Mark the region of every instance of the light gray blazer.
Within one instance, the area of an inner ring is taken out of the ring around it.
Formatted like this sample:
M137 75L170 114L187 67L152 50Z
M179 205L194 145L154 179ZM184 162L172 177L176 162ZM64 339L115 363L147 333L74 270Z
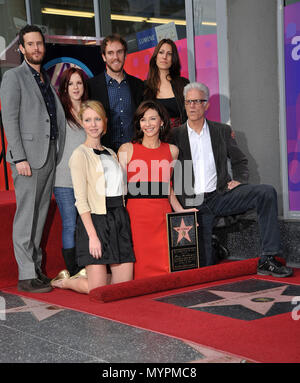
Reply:
M37 169L41 168L46 162L49 147L50 133L50 120L44 100L38 85L31 72L25 60L20 66L6 71L3 77L0 91L1 103L2 119L8 145L7 148L7 161L11 163L26 158L32 168ZM53 87L51 88L55 96L58 132L58 144L57 163L61 159L64 147L66 123L64 111L59 99Z

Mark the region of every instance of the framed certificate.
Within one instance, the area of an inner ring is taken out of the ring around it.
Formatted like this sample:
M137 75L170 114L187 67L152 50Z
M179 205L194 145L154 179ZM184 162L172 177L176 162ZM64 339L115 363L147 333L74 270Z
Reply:
M170 272L186 270L198 268L200 263L199 258L198 240L197 223L197 219L196 212L183 212L179 213L167 213L167 229L168 237L169 259Z

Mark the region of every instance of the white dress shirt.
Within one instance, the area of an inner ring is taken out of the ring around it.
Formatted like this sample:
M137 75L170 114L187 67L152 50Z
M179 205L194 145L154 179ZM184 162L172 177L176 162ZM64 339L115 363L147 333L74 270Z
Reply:
M189 127L188 121L187 124L189 139L191 150L192 159L195 178L194 189L195 194L198 195L207 192L211 192L216 190L217 180L217 175L214 157L212 149L210 134L207 122L205 120L203 128L199 134Z

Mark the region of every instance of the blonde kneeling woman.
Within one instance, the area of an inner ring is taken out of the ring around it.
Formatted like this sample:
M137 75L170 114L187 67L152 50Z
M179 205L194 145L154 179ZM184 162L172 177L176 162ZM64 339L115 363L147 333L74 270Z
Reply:
M133 263L135 259L133 252L129 217L124 205L122 171L115 153L101 144L101 137L106 133L107 121L105 111L101 103L89 100L82 103L79 115L86 134L86 139L84 143L74 150L69 162L77 208L79 215L76 230L76 255L79 266L86 268L87 278L81 276L69 278L62 274L62 279L57 278L51 282L52 286L67 289L72 289L81 293L88 293L93 289L107 284L107 264L111 270L111 284L131 280L133 276Z

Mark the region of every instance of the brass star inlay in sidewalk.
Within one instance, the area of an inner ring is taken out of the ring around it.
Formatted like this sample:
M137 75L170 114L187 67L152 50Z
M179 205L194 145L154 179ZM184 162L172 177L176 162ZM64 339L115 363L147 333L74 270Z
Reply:
M289 302L291 303L294 296L282 295L282 294L289 286L280 286L280 287L248 293L234 292L215 290L207 290L222 298L215 301L197 304L187 307L191 308L226 306L241 305L251 310L263 315L266 315L275 303L280 302Z
M64 310L64 309L58 306L52 305L48 303L45 303L37 301L23 297L21 297L21 298L25 304L24 306L20 306L8 309L0 310L0 314L5 315L13 313L27 312L31 312L34 317L39 321L41 321L50 317Z

